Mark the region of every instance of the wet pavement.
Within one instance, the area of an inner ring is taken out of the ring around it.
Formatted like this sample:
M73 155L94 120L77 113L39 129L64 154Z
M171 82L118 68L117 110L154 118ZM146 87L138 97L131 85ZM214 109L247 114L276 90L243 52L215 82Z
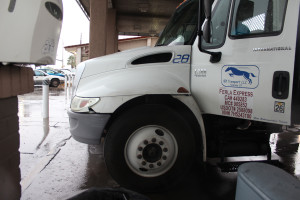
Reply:
M50 88L50 95L49 100L50 104L49 115L49 120L43 120L42 115L42 87L37 86L33 93L19 96L20 145L22 198L23 200L38 199L48 200L57 199L67 199L86 189L94 187L104 188L109 187L118 188L118 184L109 176L103 158L103 145L88 145L77 142L70 136L67 109L69 105L71 91L68 87L66 92L64 88ZM150 194L144 194L153 200L172 199L172 200L183 199L222 199L227 200L234 199L235 193L237 174L236 172L224 173L217 166L218 159L211 159L206 167L206 174L202 173L199 166L195 165L190 175L186 177L182 184L170 191L164 193ZM272 151L272 159L279 159L282 168L300 180L300 149L299 151L300 134L299 129L296 127L285 130L284 133L273 133L270 140ZM237 159L246 161L253 160L263 160L267 158L261 155L257 157L242 157ZM237 161L234 157L228 161Z

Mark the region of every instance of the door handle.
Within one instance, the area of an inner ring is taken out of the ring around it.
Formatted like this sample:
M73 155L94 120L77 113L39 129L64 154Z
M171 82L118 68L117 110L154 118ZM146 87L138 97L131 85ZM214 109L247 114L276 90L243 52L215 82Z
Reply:
M275 71L273 77L273 81L272 94L273 98L280 99L287 99L289 95L289 87L290 77L289 72L285 71Z

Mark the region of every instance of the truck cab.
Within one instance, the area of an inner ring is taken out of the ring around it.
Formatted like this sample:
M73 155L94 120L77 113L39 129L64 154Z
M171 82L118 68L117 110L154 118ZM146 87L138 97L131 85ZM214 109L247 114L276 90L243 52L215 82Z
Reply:
M141 191L157 191L167 189L177 184L185 176L196 161L204 163L211 157L219 157L223 162L225 157L257 155L266 155L270 159L269 135L280 130L283 125L288 126L299 122L300 87L299 54L299 0L292 1L284 0L186 0L178 7L162 33L155 47L134 49L86 61L77 65L74 93L69 113L71 134L77 141L89 144L98 144L104 136L104 158L109 171L113 178L122 186Z

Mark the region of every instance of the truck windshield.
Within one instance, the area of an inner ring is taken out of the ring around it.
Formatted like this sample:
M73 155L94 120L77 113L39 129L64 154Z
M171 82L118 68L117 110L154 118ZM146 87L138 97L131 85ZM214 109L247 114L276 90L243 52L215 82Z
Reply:
M191 44L196 35L197 27L198 10L199 0L188 0L181 4L176 10L171 19L165 28L161 35L156 44L156 46L163 46L180 45L184 45Z

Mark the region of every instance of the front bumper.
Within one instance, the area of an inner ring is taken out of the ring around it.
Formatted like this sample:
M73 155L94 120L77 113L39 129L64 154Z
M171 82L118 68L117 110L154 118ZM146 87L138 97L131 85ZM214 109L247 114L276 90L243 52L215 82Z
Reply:
M100 139L103 133L103 131L111 115L110 114L106 114L76 113L69 110L68 113L69 117L70 129L71 134L74 139L80 142L88 144L100 144Z

